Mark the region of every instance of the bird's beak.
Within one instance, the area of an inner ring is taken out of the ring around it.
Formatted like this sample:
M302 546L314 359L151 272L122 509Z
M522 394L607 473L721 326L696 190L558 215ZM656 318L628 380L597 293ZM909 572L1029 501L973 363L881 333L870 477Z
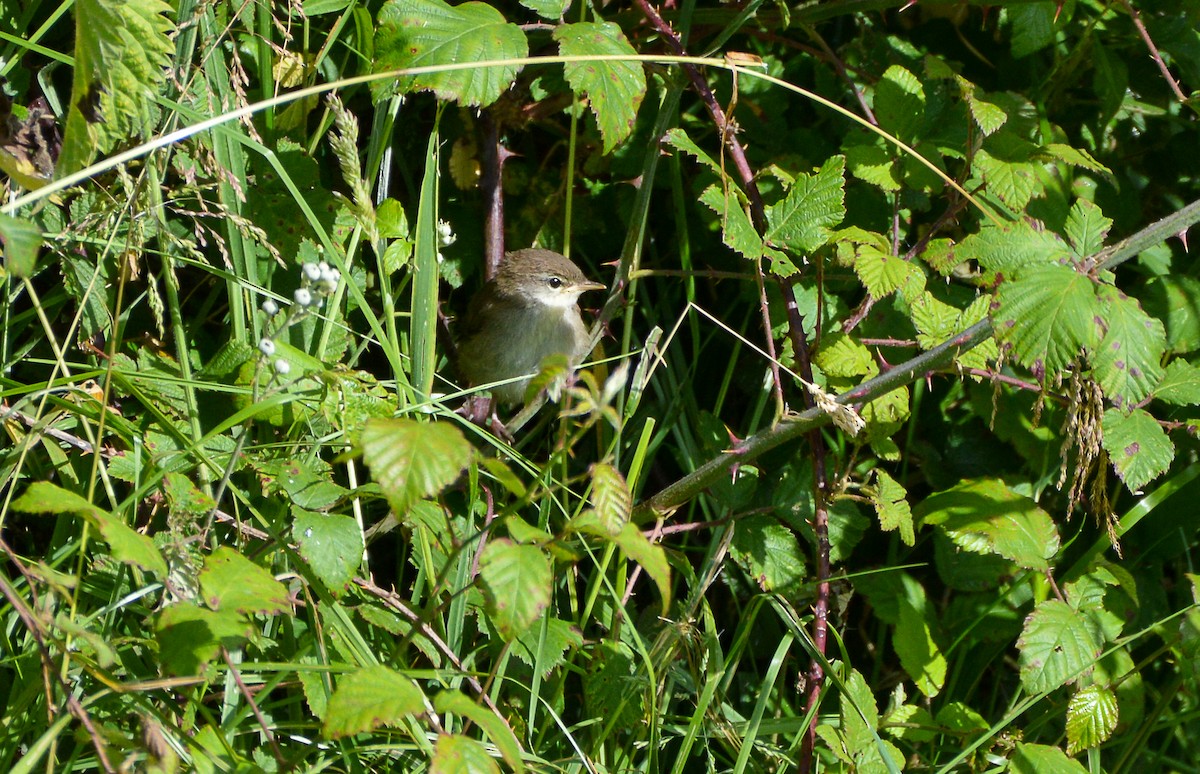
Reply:
M601 283L588 281L588 282L579 283L574 285L573 289L579 292L583 292L595 290L604 290L607 286Z

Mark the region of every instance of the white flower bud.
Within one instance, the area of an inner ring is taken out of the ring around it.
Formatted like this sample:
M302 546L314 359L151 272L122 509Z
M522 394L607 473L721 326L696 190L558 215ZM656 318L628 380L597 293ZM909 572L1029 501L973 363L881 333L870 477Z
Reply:
M302 267L303 274L306 279L311 282L315 282L319 280L321 276L321 270L317 264L313 263L305 263Z
M277 315L280 309L276 301L272 299L266 299L261 306L263 312L270 316Z
M287 375L290 371L290 364L282 358L275 360L274 369L279 375Z
M312 296L309 290L305 288L298 288L294 294L294 299L297 305L301 307L308 307L312 302Z
M262 354L269 357L274 354L276 348L273 340L265 337L259 342L259 349Z

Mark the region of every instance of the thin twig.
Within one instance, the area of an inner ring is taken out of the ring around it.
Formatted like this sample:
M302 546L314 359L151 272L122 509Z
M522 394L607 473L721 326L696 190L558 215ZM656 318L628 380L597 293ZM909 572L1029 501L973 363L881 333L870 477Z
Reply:
M116 772L115 768L108 758L103 736L94 724L74 692L75 688L66 684L64 680L53 678L56 669L46 641L46 635L35 615L9 581L4 573L0 571L0 592L9 602L34 640L41 662L47 695L47 711L53 711L52 693L50 682L54 680L62 692L69 712L86 730L94 746L99 764L105 772ZM24 576L29 577L19 559L6 543L0 540L0 549Z
M1133 7L1129 0L1122 0L1122 4L1128 12L1135 27L1147 46L1154 61L1180 103L1186 103L1187 99L1176 80L1170 72L1159 51L1151 38L1138 13Z

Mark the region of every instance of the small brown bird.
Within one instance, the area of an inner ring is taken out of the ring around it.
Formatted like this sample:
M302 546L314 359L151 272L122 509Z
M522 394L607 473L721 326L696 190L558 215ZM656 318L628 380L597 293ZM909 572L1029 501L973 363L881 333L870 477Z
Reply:
M472 299L458 338L459 371L475 386L516 379L490 389L498 402L508 404L523 403L526 388L547 357L562 353L573 369L588 353L589 338L576 301L583 292L604 289L604 285L589 280L577 266L564 256L549 250L530 248L507 253L495 276L479 290Z

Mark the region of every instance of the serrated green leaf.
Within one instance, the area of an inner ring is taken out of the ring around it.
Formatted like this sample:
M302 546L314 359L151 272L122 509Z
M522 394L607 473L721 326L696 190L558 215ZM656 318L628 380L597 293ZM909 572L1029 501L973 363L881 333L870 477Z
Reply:
M550 560L539 547L528 545L519 545L505 538L489 541L480 558L479 573L488 603L488 613L500 634L508 640L514 639L526 631L542 614L549 605L553 578Z
M403 515L412 503L433 496L454 482L469 463L472 448L457 428L446 423L422 423L406 419L371 419L365 425L360 438L364 459L396 514Z
M1070 758L1060 748L1044 745L1018 743L1010 761L1008 771L1012 774L1087 774L1088 770L1077 761Z
M1119 710L1116 696L1110 689L1097 685L1092 685L1081 690L1072 697L1068 706L1066 726L1068 741L1068 753L1074 755L1085 749L1097 747L1109 739L1118 722Z
M873 746L879 722L879 714L875 698L862 675L856 670L850 669L844 680L844 688L840 702L840 713L845 745L852 752L866 747Z
M1098 328L1096 321L1102 312L1098 305L1092 280L1068 267L1054 264L1031 267L1021 272L1017 278L1004 282L997 294L997 307L992 316L997 338L1010 345L1016 361L1041 373L1056 373L1086 350L1093 351L1098 343Z
M1100 208L1091 202L1083 199L1078 199L1072 206L1065 224L1064 231L1077 258L1082 259L1097 253L1102 247L1113 221L1105 216Z
M999 227L989 225L982 227L980 231L965 238L955 249L959 261L976 260L985 269L1008 274L1023 267L1041 264L1053 264L1070 256L1070 249L1058 236L1050 232L1036 229L1026 221L1017 221Z
M955 76L963 90L962 94L972 118L985 137L992 135L1002 127L1007 121L1008 117L1003 108L983 97L977 95L974 85L959 76Z
M199 674L206 663L215 658L221 646L236 647L250 636L250 623L234 610L211 611L188 602L180 602L166 608L158 616L155 626L155 636L158 646L158 655L167 673L183 676Z
M839 155L828 158L817 174L810 175L800 174L790 187L784 200L768 208L767 216L769 225L765 238L770 243L795 254L804 255L811 253L826 243L829 238L831 229L842 221L845 216L844 193L845 158Z
M42 231L29 221L0 214L0 241L3 245L5 268L10 275L18 279L31 277L36 267L36 258L42 242Z
M172 514L186 514L192 517L207 516L216 506L212 498L203 492L197 487L183 474L176 472L170 472L163 479L163 491L170 505Z
M854 269L868 291L875 298L884 298L899 289L905 297L911 297L925 288L925 276L919 265L889 253L865 246L857 251Z
M581 631L569 622L551 617L541 619L545 625L544 632L541 626L534 626L517 638L516 644L512 651L515 656L533 668L545 678L566 661L565 655L568 651L580 648L583 644L583 637Z
M84 518L97 529L117 560L154 573L164 580L168 573L167 564L151 538L135 531L120 520L74 493L48 482L34 482L12 505L14 510L27 513L71 514Z
M593 62L569 62L564 65L566 79L574 91L586 93L603 139L603 152L607 154L632 133L637 112L646 93L646 82L642 64L635 61L597 61ZM635 49L630 45L617 25L609 22L582 22L557 26L552 34L563 56L600 55L637 55Z
M869 377L878 374L878 366L869 349L848 334L837 332L826 335L822 340L820 348L814 356L814 362L826 376L837 378Z
M519 0L523 6L533 11L539 16L549 21L554 21L561 20L563 16L570 4L570 0Z
M786 278L793 276L799 272L799 269L791 259L783 252L770 247L764 246L763 251L763 256L768 259L768 272L775 277Z
M1039 152L1039 156L1060 161L1110 178L1112 174L1110 169L1095 159L1088 151L1057 143L1050 143L1043 146Z
M606 463L598 463L592 467L592 490L589 498L596 513L610 535L619 534L624 525L628 521L632 506L632 496L623 476L613 467Z
M851 175L890 193L900 190L901 182L897 177L896 161L891 152L870 139L852 144L843 145L843 149L847 162L847 168Z
M500 768L481 743L467 736L441 733L438 737L429 769L430 774L500 774Z
M1137 301L1111 286L1101 286L1097 295L1106 332L1093 358L1093 372L1105 395L1117 408L1141 402L1162 379L1163 371L1160 364L1166 349L1166 335L1161 321L1146 314Z
M901 664L924 696L931 698L939 694L945 683L947 672L947 661L933 637L933 629L936 622L928 606L924 588L913 578L905 573L901 575L902 592L897 597L898 614L893 643Z
M925 708L909 704L904 704L889 710L882 720L882 729L895 738L905 740L911 743L929 742L937 735L931 730L935 724L933 717Z
M954 241L944 238L931 240L927 243L924 251L919 255L920 259L941 276L948 277L952 275L955 269L963 263L963 258L958 254Z
M425 703L423 693L412 680L384 666L377 665L365 667L339 678L329 701L323 726L323 733L327 738L336 739L372 730L381 726L397 726L408 716L425 712Z
M1176 405L1200 405L1200 366L1195 366L1181 359L1173 359L1166 367L1162 378L1154 390L1154 397L1168 403Z
M755 230L737 194L731 189L727 195L717 184L709 186L700 196L700 201L719 215L721 219L722 239L724 244L748 259L755 260L763 256L764 249L762 240Z
M1108 409L1103 416L1101 426L1103 435L1102 443L1118 475L1132 492L1138 492L1146 484L1167 470L1174 458L1175 448L1164 430L1150 414L1141 409L1134 409L1127 415L1115 409Z
M205 603L214 610L233 610L244 614L265 613L281 613L291 608L286 588L265 569L255 564L232 548L220 546L205 561L199 579Z
M1061 541L1051 517L1031 499L1013 491L999 480L979 479L961 482L953 487L928 497L914 509L914 513L926 524L939 526L955 544L967 551L996 554L1027 568L1042 571L1049 569L1049 562L1057 553Z
M511 728L505 723L504 719L459 691L447 690L439 693L434 700L434 710L439 713L452 713L463 716L483 728L501 754L507 764L516 772L524 772L524 767L519 744ZM446 769L456 772L470 769Z
M924 89L919 79L912 73L900 65L892 65L884 73L877 85L874 98L874 111L881 127L908 144L912 144L917 138L925 117L926 99Z
M655 583L660 594L662 610L670 609L671 597L670 567L663 547L650 542L633 522L627 521L619 534L614 537L614 541L628 559L642 567Z
M876 468L875 482L870 493L872 503L877 513L881 529L885 531L899 530L902 541L910 547L916 543L911 509L907 501L907 491L884 470Z
M452 7L441 0L388 0L380 10L377 22L375 45L377 53L375 72L473 62L519 59L528 56L528 42L519 26L507 23L500 11L485 3L473 1ZM439 71L371 83L376 102L400 92L431 90L441 99L458 101L462 105L487 106L496 100L512 83L519 69L515 64Z
M664 143L692 156L711 170L724 178L725 174L719 163L697 145L683 129L675 128L667 131L663 139Z
M941 343L956 333L961 311L943 302L928 292L924 292L910 304L910 315L917 332L918 344L924 349L929 349Z
M805 565L805 552L795 533L774 518L762 515L754 515L739 520L730 547L730 555L764 592L788 595L799 593L807 573Z
M1039 165L1033 162L1021 160L1013 161L995 156L985 150L980 150L974 158L975 167L986 183L988 191L996 196L1014 211L1023 211L1032 199L1042 191L1042 185L1039 179Z
M380 237L386 239L408 239L411 235L411 230L402 204L396 199L388 197L376 207L376 226Z
M1101 651L1099 644L1093 638L1089 628L1080 613L1064 602L1057 600L1049 600L1039 604L1027 618L1018 644L1021 682L1030 694L1047 693L1090 672Z
M73 6L76 34L71 99L64 126L63 140L55 175L62 178L87 166L97 154L109 151L120 141L149 131L152 125L153 100L161 91L175 46L169 36L173 26L166 15L172 12L171 6L160 0L76 0Z
M326 514L297 510L292 529L292 535L302 557L329 591L337 596L347 588L362 560L364 545L363 531L353 517L337 514Z

